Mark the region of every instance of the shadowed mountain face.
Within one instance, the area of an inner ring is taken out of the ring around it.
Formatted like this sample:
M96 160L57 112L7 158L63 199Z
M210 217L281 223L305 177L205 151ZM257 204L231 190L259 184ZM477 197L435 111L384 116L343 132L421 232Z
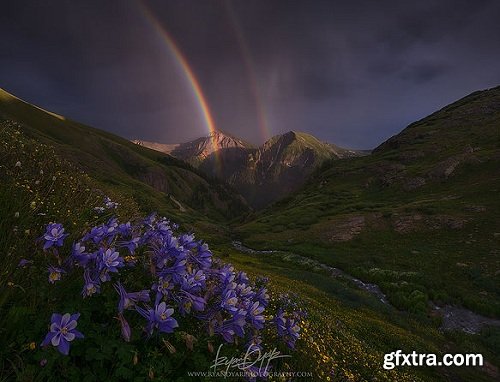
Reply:
M0 120L6 123L6 129L11 122L20 127L23 133L39 142L53 146L61 157L72 162L102 184L119 188L153 210L158 210L175 217L178 221L187 223L205 218L214 219L228 219L248 209L242 197L227 186L207 177L186 163L171 156L139 146L112 134L80 124L27 103L0 89Z
M260 208L285 196L298 189L318 166L328 160L362 155L363 152L345 149L320 141L311 135L304 133L291 131L282 135L277 135L266 142L260 147L256 148L241 140L221 132L214 133L207 137L203 137L187 143L176 145L165 145L149 142L133 141L150 148L166 152L199 168L203 173L226 181L237 189L253 207Z

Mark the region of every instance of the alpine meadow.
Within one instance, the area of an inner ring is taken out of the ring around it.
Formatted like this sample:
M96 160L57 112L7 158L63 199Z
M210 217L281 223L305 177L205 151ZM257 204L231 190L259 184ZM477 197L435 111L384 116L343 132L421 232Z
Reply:
M500 73L498 69L498 4L492 1L467 2L426 0L421 4L363 2L198 0L80 2L56 1L50 4L21 1L7 5L1 15L0 80L0 381L423 381L499 381L500 375Z

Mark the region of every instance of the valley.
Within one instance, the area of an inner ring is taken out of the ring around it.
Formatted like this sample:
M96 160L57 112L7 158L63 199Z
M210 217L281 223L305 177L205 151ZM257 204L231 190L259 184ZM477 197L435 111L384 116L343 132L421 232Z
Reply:
M500 203L497 196L500 185L500 86L470 95L413 124L369 153L343 149L320 141L306 133L291 132L276 136L258 148L222 133L185 144L169 146L127 140L47 112L0 90L0 166L1 239L3 271L0 283L0 334L2 341L0 377L4 379L35 380L60 367L59 360L28 344L37 343L46 323L35 320L63 299L68 308L77 306L64 291L53 292L47 287L46 274L30 267L25 275L18 270L19 260L28 256L41 267L44 261L34 244L48 222L62 222L74 238L83 230L112 217L94 213L105 195L120 204L115 213L122 219L133 219L156 210L209 244L215 257L247 272L251 277L267 276L271 297L286 294L308 310L291 364L279 365L287 370L311 370L315 380L362 381L368 380L427 381L493 381L499 377L500 329L497 325L500 314ZM103 323L88 348L75 346L76 360L66 360L58 376L67 378L91 358L100 374L87 376L89 381L101 378L119 379L122 372L140 378L154 368L156 376L182 381L179 371L172 371L160 355L170 354L182 366L194 362L206 367L211 355L202 339L192 352L180 336L170 338L177 350L174 356L164 344L144 345L137 341L123 344L109 325ZM428 353L481 352L488 363L483 368L399 368L389 371L382 369L383 354L398 349ZM481 322L473 328L450 323L446 314L467 316ZM85 300L83 311L99 320L99 313ZM65 279L65 289L79 292L80 284ZM116 351L123 346L123 360L112 360ZM49 368L43 369L38 366L48 356ZM112 312L109 303L103 296L103 307ZM112 339L107 342L100 338L105 334ZM134 353L139 360L133 365Z

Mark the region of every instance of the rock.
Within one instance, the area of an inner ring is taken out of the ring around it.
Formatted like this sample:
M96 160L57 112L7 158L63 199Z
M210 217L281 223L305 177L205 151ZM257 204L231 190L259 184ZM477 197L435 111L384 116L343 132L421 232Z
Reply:
M451 157L443 161L438 163L430 172L429 170L428 176L433 179L445 179L452 175L456 169L463 161L463 155Z
M420 224L423 220L423 216L420 214L414 214L410 215L398 215L393 218L392 223L394 230L402 234L412 232L417 230Z
M498 367L497 367L494 365L485 360L483 364L482 370L491 377L497 380L500 375Z
M464 210L470 212L482 212L486 211L486 208L484 206L476 205L468 205L464 207Z
M434 229L448 228L451 229L462 229L467 221L467 220L462 218L448 215L437 215L439 216L434 216L427 219L427 224L429 228Z
M401 173L406 169L405 165L398 163L383 163L374 167L373 170L377 175L378 178L383 185L388 186L392 184L401 179Z
M469 145L467 145L464 150L465 153L473 153L475 151L473 147Z
M433 311L442 316L442 329L446 331L452 331L459 330L471 334L477 334L485 326L500 326L500 320L490 318L479 315L473 312L457 306L446 305L441 307L433 306Z
M331 241L342 242L351 240L355 236L359 234L365 226L366 220L364 216L351 216L341 220L332 223L333 224L327 235L328 235L328 240Z
M420 177L415 177L413 178L409 178L404 181L403 185L403 189L405 189L405 191L410 191L421 187L426 184L426 180L424 178Z
M399 160L406 163L410 163L416 160L416 159L423 158L426 154L422 151L403 151L399 156Z

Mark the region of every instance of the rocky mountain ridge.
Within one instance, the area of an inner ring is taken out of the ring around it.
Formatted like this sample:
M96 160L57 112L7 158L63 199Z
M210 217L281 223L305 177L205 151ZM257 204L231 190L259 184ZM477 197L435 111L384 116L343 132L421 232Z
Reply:
M209 176L218 178L227 182L238 190L253 207L259 208L280 199L299 188L316 168L326 161L362 155L368 153L344 148L321 141L307 133L292 131L279 135L274 136L259 147L255 147L242 140L221 131L217 131L206 137L202 137L186 143L175 145L158 144L150 142L134 141L139 144L156 150L162 151L191 164Z

